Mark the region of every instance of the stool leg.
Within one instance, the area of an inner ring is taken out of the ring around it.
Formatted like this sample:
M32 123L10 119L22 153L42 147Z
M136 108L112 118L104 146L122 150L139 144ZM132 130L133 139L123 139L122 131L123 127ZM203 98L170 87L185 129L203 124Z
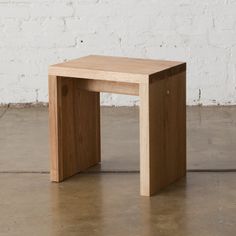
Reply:
M186 172L186 87L186 73L183 72L176 75L166 78L154 81L149 84L144 84L140 85L140 185L141 195L145 196L149 196L156 193L160 190L181 177L185 176Z
M49 76L49 115L50 137L51 178L52 181L59 182L100 162L100 97L98 92L91 92L78 89L78 83L79 79L73 78L58 77L54 76Z

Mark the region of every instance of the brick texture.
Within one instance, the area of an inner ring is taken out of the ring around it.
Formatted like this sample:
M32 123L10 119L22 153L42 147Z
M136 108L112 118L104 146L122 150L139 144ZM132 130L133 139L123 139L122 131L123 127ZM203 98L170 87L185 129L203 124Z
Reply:
M64 0L0 0L0 103L48 102L47 85L47 71L48 65L89 54L97 54L148 58L187 61L188 65L187 100L188 105L218 105L236 104L236 0L208 0L204 1L190 0ZM139 102L137 97L106 94L102 94L102 105L135 105Z

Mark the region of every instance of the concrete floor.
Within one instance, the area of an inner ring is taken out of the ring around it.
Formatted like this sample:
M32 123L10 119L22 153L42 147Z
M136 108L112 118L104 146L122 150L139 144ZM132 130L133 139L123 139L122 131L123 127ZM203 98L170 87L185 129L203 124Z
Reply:
M151 198L139 197L139 174L135 173L97 174L91 173L78 175L60 184L49 183L48 166L48 114L46 108L29 108L25 109L9 109L0 120L0 235L37 235L95 235L132 235L138 236L167 235L236 235L236 173L188 173L186 178L170 186L159 194ZM192 107L188 109L188 169L236 169L236 107L212 107L208 108ZM138 108L102 108L102 157L103 161L100 170L139 170L138 113ZM5 110L1 107L0 114Z

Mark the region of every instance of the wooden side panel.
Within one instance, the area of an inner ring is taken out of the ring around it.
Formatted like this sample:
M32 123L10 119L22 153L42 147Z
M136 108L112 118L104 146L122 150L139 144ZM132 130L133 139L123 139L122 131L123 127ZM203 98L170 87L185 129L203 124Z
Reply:
M75 117L75 130L76 138L75 136L76 144L76 154L79 158L79 170L82 171L100 162L101 161L100 152L100 96L98 92L92 92L81 90L77 88L75 95L76 106L74 107ZM75 80L76 84L78 81Z
M149 135L149 84L147 83L145 84L140 84L139 90L140 100L139 118L140 134L140 187L140 194L143 196L150 196L150 160L149 156L150 156Z
M185 175L186 171L186 72L183 72L165 79L158 80L150 84L149 93L149 124L150 154L150 195L155 193L159 190L181 177Z
M167 97L166 92L166 80L162 79L150 85L150 100L149 107L150 111L149 115L150 143L150 195L155 193L167 184L168 181L166 180L168 165L166 158L166 151L167 147L166 140L166 123L167 125L166 116L166 111L169 109L166 107L166 101Z
M94 92L82 91L77 88L77 83L78 79L61 77L49 77L49 107L50 127L51 153L51 180L58 182L63 180L100 162L100 111L99 92Z
M58 81L56 76L51 76L51 74L48 78L49 94L49 132L50 152L50 176L52 181L56 181L58 182L60 178L59 175L59 170L61 167L59 168L59 164L61 157L58 155L60 155L60 151L59 140L58 141L59 135L58 133L59 131L58 127L59 123L59 118L58 114L59 110L58 105L57 99L58 101Z

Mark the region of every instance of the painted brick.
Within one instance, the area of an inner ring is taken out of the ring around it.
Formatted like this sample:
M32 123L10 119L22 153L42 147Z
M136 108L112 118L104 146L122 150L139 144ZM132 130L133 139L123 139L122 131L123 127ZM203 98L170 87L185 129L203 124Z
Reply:
M25 6L21 6L21 5L18 6L12 3L10 5L10 3L8 4L0 4L0 18L16 18L14 19L21 18L28 18L29 16L29 8Z
M124 1L108 0L0 0L0 103L21 102L47 102L48 98L47 87L47 73L48 65L83 56L89 54L98 54L120 56L186 61L188 65L187 100L188 105L204 104L202 105L236 104L236 0L208 0L204 1L188 0L128 0ZM138 105L138 97L116 95L107 93L102 95L101 101L103 105Z

